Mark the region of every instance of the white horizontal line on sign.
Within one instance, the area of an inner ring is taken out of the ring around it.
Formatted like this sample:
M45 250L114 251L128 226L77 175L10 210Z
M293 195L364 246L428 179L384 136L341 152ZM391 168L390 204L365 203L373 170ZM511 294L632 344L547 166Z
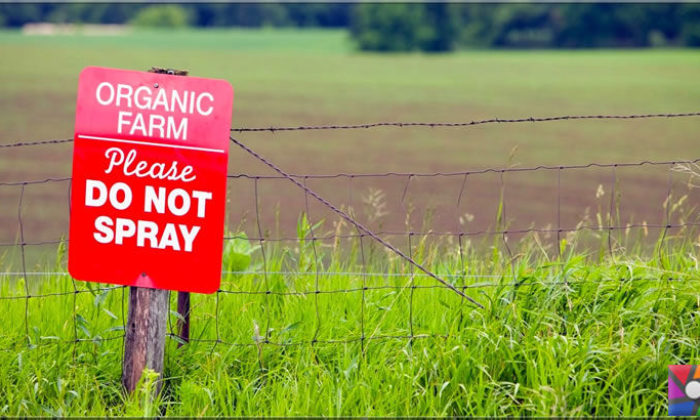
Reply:
M109 138L105 137L90 136L86 135L78 135L79 138L86 139L112 142L133 144L142 145L146 145L169 148L175 148L191 150L210 152L220 153L224 153L224 150L207 148L191 146L187 146L149 142L129 140Z

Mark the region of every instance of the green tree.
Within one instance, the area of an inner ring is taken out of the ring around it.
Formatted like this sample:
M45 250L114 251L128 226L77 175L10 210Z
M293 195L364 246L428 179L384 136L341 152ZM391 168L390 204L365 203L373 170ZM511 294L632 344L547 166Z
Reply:
M172 4L168 5L155 5L146 7L140 10L130 21L133 26L147 27L175 28L189 25L189 16L187 12L182 6Z
M296 26L309 27L315 26L326 27L343 27L348 26L350 5L346 3L289 3L283 5L291 22Z
M411 51L418 50L431 52L452 50L455 46L456 34L455 15L451 10L451 5L442 3L420 4L415 3L403 4L376 4L364 3L355 6L352 14L351 27L351 35L361 50L374 51Z
M43 13L46 7L39 4L22 3L18 4L0 4L0 14L4 16L5 24L12 27L18 27L30 22L38 22L42 20Z
M680 12L682 19L682 27L680 37L683 45L694 47L700 47L700 5L696 4L683 4Z

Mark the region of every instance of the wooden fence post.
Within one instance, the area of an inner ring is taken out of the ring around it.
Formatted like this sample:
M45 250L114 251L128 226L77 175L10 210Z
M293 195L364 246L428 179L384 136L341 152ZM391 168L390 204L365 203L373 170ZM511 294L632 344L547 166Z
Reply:
M182 340L178 343L178 347L180 347L185 343L189 343L190 315L190 292L178 292L177 309L179 316L177 323L178 336ZM188 76L188 70L180 70L152 67L149 72L179 76Z
M162 387L162 378L166 329L169 301L169 291L137 287L130 287L128 317L125 334L125 352L123 362L123 370L122 383L125 389L130 393L134 391L142 375L144 369L148 368L158 373L162 377L156 383L155 396L159 393Z
M190 292L178 292L177 309L178 313L180 316L177 321L179 336L182 341L178 343L178 347L180 347L185 343L189 342L190 316Z
M157 396L163 386L162 377L164 358L167 319L169 312L169 291L136 287L130 287L128 316L125 334L125 352L123 362L122 384L129 394L135 390L145 368L151 369L160 375L154 391ZM178 319L179 335L185 341L189 341L189 326L190 298L189 293L178 292L178 311L183 319ZM182 76L187 75L187 71L164 69L152 67L149 72Z

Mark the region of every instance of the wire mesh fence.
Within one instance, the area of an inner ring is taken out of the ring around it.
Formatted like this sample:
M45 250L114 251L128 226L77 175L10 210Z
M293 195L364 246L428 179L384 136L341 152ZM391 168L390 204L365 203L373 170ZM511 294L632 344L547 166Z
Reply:
M565 120L673 118L698 117L700 113L566 116L540 118L494 119L457 123L390 122L350 125L251 128L234 128L231 141L253 159L265 165L272 173L230 173L228 177L230 204L220 290L210 296L194 296L191 344L256 347L334 344L358 344L363 350L367 343L386 340L444 339L450 336L449 327L437 331L431 321L434 305L443 305L453 315L470 303L480 309L478 290L493 288L570 287L637 281L681 281L689 276L663 264L648 268L659 275L645 278L619 272L604 278L564 274L561 260L567 243L600 249L612 258L627 248L644 253L645 243L660 261L669 241L694 239L700 221L695 210L700 201L693 182L700 158L669 161L608 162L493 168L445 172L382 172L306 174L289 173L253 150L237 135L248 132L279 132L321 130L363 130L380 127L408 128L465 127L486 124L532 123ZM0 181L5 197L15 196L15 204L3 199L3 230L0 243L5 269L0 272L0 300L7 310L23 313L21 335L16 323L0 329L0 350L29 346L111 342L124 339L126 287L80 283L66 274L64 256L69 237L47 237L43 228L47 219L59 219L65 234L69 215L70 177ZM536 244L555 264L541 270L562 272L552 280L538 280L536 273L524 273L517 260L524 258L519 243ZM2 149L29 148L72 142L70 138L0 145ZM47 316L65 321L48 330L41 324ZM169 338L179 341L173 326L179 315L171 314ZM51 201L27 200L33 189ZM546 185L536 194L526 186L532 182ZM535 203L535 210L520 212L518 208ZM44 304L51 299L63 301L61 305ZM38 209L27 216L29 206L44 206ZM47 314L44 305L58 312ZM311 326L301 332L300 324Z

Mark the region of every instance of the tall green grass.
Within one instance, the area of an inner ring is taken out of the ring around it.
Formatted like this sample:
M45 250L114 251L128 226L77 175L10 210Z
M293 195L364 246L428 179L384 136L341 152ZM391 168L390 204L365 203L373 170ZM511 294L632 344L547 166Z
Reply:
M210 296L193 295L192 342L180 348L172 336L167 341L164 393L154 402L147 397L155 379L149 374L134 396L125 396L120 387L123 323L128 290L72 281L63 271L63 250L45 275L22 278L5 274L0 279L3 315L0 343L0 415L42 416L127 415L149 416L260 415L388 416L407 415L526 415L549 416L593 415L626 416L666 415L666 365L697 362L700 345L698 236L687 228L665 233L653 247L622 247L617 239L609 249L606 233L579 231L555 245L534 234L506 247L502 237L486 238L481 244L413 237L410 255L485 305L479 309L364 238L330 242L311 240L332 227L311 224L302 215L294 244L264 243L265 250L241 234L226 244L221 292ZM576 244L598 241L602 252ZM336 234L346 228L334 226Z

